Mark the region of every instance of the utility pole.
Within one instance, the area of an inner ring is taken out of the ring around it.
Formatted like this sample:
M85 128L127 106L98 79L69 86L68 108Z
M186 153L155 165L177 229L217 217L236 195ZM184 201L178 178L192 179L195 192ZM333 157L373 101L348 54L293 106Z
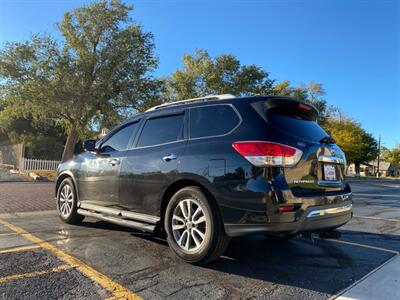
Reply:
M376 177L379 178L380 176L379 168L380 166L380 159L381 143L381 135L379 135L378 151L377 164L377 168Z

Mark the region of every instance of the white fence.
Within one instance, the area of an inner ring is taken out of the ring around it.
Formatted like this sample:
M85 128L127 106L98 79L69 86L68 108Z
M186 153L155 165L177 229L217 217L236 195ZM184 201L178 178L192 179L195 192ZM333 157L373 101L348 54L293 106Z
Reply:
M50 160L44 160L34 159L22 158L22 159L20 163L20 169L23 170L56 170L58 166L60 163L60 161Z

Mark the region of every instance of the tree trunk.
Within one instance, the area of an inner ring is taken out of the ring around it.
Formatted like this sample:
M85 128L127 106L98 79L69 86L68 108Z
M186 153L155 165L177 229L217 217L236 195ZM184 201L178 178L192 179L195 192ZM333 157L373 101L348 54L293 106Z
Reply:
M359 162L355 162L355 175L356 177L360 177L360 164Z
M63 162L72 158L74 154L74 149L79 137L79 133L76 127L77 126L72 125L69 131L66 143L65 144L63 153L62 158L62 162Z

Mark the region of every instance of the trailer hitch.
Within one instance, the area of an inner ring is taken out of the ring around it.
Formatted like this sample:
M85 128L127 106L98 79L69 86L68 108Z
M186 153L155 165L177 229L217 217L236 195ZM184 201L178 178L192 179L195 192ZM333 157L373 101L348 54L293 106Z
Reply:
M341 237L341 233L339 231L335 230L331 230L327 231L324 231L319 233L319 237L323 239L339 239Z
M323 239L338 239L341 237L341 233L339 231L335 230L327 230L329 231L313 232L304 233L303 232L302 237L309 240L314 244L316 243L316 239L318 238Z

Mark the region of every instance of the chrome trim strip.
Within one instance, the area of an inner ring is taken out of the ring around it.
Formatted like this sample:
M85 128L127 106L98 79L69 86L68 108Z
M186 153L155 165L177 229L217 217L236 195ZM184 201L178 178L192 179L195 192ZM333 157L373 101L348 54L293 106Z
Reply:
M346 204L348 205L338 207L323 209L315 210L311 211L307 214L307 218L312 218L320 216L329 215L346 212L352 210L352 204Z
M344 164L344 159L339 157L328 155L321 155L323 156L319 156L318 159L319 162L332 163L340 164Z
M139 149L142 149L154 147L166 145L176 143L182 142L186 142L188 140L186 139L180 139L180 140L169 142L158 144L151 145L138 147L135 147L125 150L128 151Z

